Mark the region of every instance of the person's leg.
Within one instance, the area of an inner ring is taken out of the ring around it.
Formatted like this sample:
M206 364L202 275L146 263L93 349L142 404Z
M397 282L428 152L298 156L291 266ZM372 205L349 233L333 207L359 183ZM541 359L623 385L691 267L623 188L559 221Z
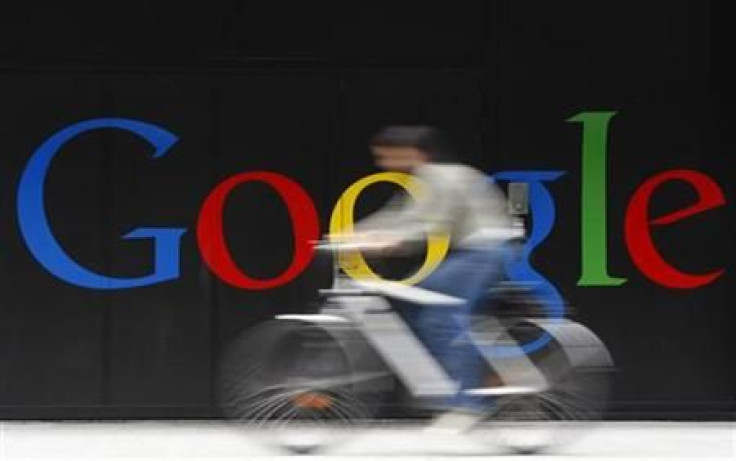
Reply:
M414 327L420 340L425 344L430 352L441 364L452 378L459 381L461 390L484 386L483 379L487 365L481 353L469 338L470 318L474 306L497 277L498 267L495 260L495 253L483 251L462 251L451 254L441 266L426 279L418 285L424 288L465 299L466 303L461 306L420 306L415 312ZM446 406L477 411L482 410L490 403L488 399L459 393L445 402Z

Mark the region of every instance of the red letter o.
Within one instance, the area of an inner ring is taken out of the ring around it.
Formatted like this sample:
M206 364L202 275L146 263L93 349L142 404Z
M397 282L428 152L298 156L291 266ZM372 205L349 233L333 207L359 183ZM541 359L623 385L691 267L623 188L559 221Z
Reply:
M258 290L273 288L289 282L299 275L311 261L314 250L309 241L317 239L319 235L319 224L316 210L310 197L299 184L285 176L270 172L257 171L238 174L225 180L215 187L205 200L198 217L197 230L198 245L203 258L211 270L226 283L243 289ZM235 187L249 181L262 181L272 186L285 202L293 225L293 232L295 253L292 261L288 268L277 277L264 280L254 279L244 274L234 262L226 245L222 224L224 205L229 194Z

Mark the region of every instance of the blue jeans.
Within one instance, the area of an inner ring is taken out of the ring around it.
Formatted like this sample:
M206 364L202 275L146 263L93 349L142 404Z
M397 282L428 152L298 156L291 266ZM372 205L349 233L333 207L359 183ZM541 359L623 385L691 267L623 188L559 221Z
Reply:
M469 337L470 317L475 307L485 296L488 289L500 280L502 273L501 251L497 249L489 250L473 250L460 249L451 252L441 265L417 286L463 299L467 302L460 306L431 306L402 303L397 306L397 310L402 316L435 359L440 363L451 378L459 382L461 390L487 386L483 381L483 372L486 368L485 360L480 350L471 342ZM488 397L469 396L460 392L443 400L438 406L442 408L459 408L479 411L485 409L492 403Z

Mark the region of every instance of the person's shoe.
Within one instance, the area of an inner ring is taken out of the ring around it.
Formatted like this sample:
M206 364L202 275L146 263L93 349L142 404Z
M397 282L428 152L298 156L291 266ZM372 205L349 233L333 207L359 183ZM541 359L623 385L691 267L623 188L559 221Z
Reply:
M455 409L445 412L438 416L425 428L425 432L430 433L458 434L467 432L483 420L483 413L465 409Z

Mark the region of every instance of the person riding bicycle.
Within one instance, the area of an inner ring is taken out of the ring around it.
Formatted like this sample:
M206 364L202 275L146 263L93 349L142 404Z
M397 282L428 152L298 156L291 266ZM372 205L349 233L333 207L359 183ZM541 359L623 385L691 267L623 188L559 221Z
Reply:
M399 194L380 210L356 223L352 240L369 241L380 254L420 247L412 244L425 241L427 233L444 233L450 236L450 249L442 263L416 286L466 300L461 307L398 304L396 308L428 350L445 369L449 376L459 383L460 390L488 387L483 375L485 361L481 353L468 338L470 315L492 285L502 278L501 246L504 240L504 231L512 231L512 221L503 192L489 180L485 174L456 160L454 150L444 134L435 128L426 126L389 126L375 134L369 143L377 166L383 169L408 173L428 187L419 197L411 197L406 193ZM446 411L436 421L435 426L463 429L476 423L488 406L488 399L459 393L438 403L439 408Z

